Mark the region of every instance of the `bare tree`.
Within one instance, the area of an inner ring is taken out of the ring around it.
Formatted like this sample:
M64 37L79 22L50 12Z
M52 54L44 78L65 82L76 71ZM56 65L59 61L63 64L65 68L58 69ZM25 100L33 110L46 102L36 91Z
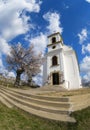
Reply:
M29 48L24 48L21 44L20 42L19 44L18 44L11 46L11 50L10 55L7 56L7 61L9 70L12 70L16 72L16 77L15 86L19 86L20 84L20 78L21 74L25 72L28 76L28 77L32 79L32 75L33 76L37 75L40 71L41 61L41 54L36 55L35 51L34 50L34 46L31 45Z

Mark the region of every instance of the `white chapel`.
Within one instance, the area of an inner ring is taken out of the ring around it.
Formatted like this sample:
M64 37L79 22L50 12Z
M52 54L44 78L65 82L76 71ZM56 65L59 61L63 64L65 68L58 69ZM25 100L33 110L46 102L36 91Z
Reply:
M43 85L57 86L63 87L69 90L72 89L78 89L82 87L81 85L81 81L79 73L79 68L76 54L74 50L73 51L72 47L66 46L63 42L62 38L59 32L53 34L49 36L48 37L48 46L47 44L48 51L44 58L43 69Z

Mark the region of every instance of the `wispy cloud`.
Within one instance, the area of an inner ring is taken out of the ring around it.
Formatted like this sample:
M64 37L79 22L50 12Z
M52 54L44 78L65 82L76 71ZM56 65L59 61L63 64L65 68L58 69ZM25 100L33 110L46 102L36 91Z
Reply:
M81 29L83 30L79 33L78 32L79 42L81 44L85 41L86 41L88 34L88 33L87 29L83 28L85 29Z
M47 12L47 13L43 15L43 18L50 23L49 24L47 27L47 29L48 29L50 33L58 32L62 33L63 31L63 27L62 29L60 18L60 14L56 12Z
M90 43L89 43L85 46L86 45L82 45L82 52L83 54L90 53Z
M68 5L65 3L63 3L63 9L69 9L70 7L70 5Z
M88 37L88 32L86 28L83 28L79 34L78 32L79 42L81 45L82 50L82 54L84 54L84 56L80 64L81 75L82 74L83 75L82 78L83 79L87 81L89 81L90 79L90 56L87 55L90 53L90 43L87 43Z
M83 73L83 78L87 80L88 82L90 79L90 56L88 56L86 55L83 59L80 65L81 73Z

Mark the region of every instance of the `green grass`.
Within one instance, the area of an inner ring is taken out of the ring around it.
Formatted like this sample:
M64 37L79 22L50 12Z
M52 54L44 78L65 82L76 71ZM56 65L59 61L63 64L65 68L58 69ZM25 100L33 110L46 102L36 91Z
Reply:
M38 117L30 115L27 114L21 111L14 108L12 109L10 109L0 103L0 130L90 130L90 107L87 108L81 111L76 112L71 115L74 116L76 118L77 122L78 123L71 123L59 122L53 121L42 119Z

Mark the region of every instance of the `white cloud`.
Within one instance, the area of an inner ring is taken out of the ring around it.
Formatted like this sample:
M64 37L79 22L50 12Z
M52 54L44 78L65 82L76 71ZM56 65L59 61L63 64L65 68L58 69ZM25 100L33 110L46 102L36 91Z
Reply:
M90 56L85 56L82 61L80 65L81 73L83 73L83 78L88 80L89 82L90 80Z
M0 59L0 73L4 73L5 68L4 67L2 61L2 59Z
M2 64L1 54L0 56L0 69L3 68L3 62Z
M2 56L0 52L0 73L3 73L5 68L4 67L2 59Z
M83 45L82 46L82 53L84 54L88 52L89 54L90 52L90 43L88 43L87 46Z
M42 80L43 72L43 67L42 65L40 69L41 71L38 75L33 78L34 82L39 85L42 86L42 82L43 78Z
M90 0L84 0L89 3L90 3Z
M0 68L3 66L2 61L0 58Z
M41 2L38 2L37 4L36 0L21 0L23 1L19 0L7 0L5 4L5 1L0 1L0 33L5 39L10 40L16 36L20 34L26 33L30 28L29 27L28 23L27 22L29 18L29 16L28 18L25 14L25 11L34 12L39 12L40 8L40 6ZM32 23L31 25L30 27L32 27Z
M49 33L59 32L62 33L63 32L63 28L61 26L60 18L60 14L56 12L49 12L45 14L44 13L43 18L50 23L49 24L47 27L47 28L49 31Z
M87 29L81 29L83 30L79 33L78 32L79 42L81 45L87 38L87 32L88 34Z
M43 55L45 52L45 51L47 44L47 38L45 34L41 33L39 33L41 34L37 36L30 39L30 43L34 45L34 50L35 48L36 53L40 53L40 51Z
M82 72L86 72L90 71L90 56L85 56L83 59L81 64L80 65L81 70Z
M83 78L86 82L90 81L90 72L89 72L83 76Z
M79 34L78 32L79 42L81 44L82 50L82 54L85 54L85 58L84 56L80 64L80 68L82 77L82 79L86 81L90 81L90 56L88 56L86 55L90 53L90 43L89 43L86 45L82 44L85 42L86 42L86 41L88 37L88 33L87 29L83 28L81 32Z
M0 53L0 73L3 73L4 76L15 77L15 74L11 71L9 72L5 67L2 60L2 55Z
M15 76L14 72L7 72L7 76L10 77L15 77Z
M0 38L0 54L9 54L10 50L10 46L9 45L6 41L6 40L1 37Z
M10 47L8 43L7 44L6 40L1 37L0 38L0 73L5 73L6 71L5 67L3 63L3 59L2 54L6 54L4 55L10 54Z
M13 72L9 72L5 67L3 63L1 53L0 55L0 73L3 73L5 75L3 76L15 77L15 74Z
M5 73L6 70L4 64L3 63L3 59L2 54L7 54L5 55L10 54L10 47L8 43L7 44L6 40L1 37L0 38L0 73Z

